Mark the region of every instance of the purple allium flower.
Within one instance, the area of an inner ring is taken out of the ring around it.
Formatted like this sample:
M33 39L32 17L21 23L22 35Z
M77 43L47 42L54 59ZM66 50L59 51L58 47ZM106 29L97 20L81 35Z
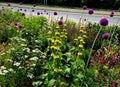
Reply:
M58 23L59 25L63 25L63 21L61 20L59 20Z
M25 9L24 11L26 12L28 10Z
M20 2L20 6L21 5L24 3Z
M48 15L48 11L46 14Z
M114 14L113 10L110 14Z
M87 6L85 5L81 8L84 10L88 9L87 8Z
M22 27L22 25L21 24L17 24L17 26L20 30Z
M86 21L86 19L83 20Z
M33 4L33 7L36 7L36 4Z
M7 4L9 6L11 6L9 1Z
M40 12L37 12L37 15L40 15Z
M110 17L113 17L114 15L115 14L110 14Z
M101 18L99 23L101 24L99 25L106 26L108 25L108 19L106 18Z
M43 14L43 12L40 13Z
M93 9L89 9L88 12L91 16L94 12L94 10Z
M32 12L34 12L34 9L32 9Z
M4 6L2 6L2 9L4 9Z
M108 33L104 33L102 36L103 39L108 39L110 36L110 34Z
M112 17L114 16L114 12L112 11L109 16Z
M22 13L22 16L25 16L25 13Z
M20 8L20 11L22 11L22 8Z
M54 15L58 15L58 14L55 10Z
M99 60L99 64L102 65L104 64L104 60L100 59L102 60Z

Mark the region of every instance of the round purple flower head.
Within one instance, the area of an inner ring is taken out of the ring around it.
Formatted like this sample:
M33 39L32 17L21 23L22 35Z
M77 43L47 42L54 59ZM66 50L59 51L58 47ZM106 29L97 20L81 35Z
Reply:
M81 8L84 10L88 9L87 8L87 6L85 5Z
M21 24L17 24L17 26L20 30L22 27L22 25Z
M24 3L20 2L20 6L21 5Z
M110 14L110 17L113 17L114 15L115 14Z
M24 11L26 12L28 10L25 9Z
M10 2L8 2L7 5L10 6Z
M32 12L34 12L34 9L32 9Z
M36 7L36 4L33 4L33 7Z
M2 9L4 9L4 6L2 6Z
M4 7L2 5L2 10L4 10Z
M22 8L19 10L22 11Z
M89 11L88 9L88 13L91 15L95 12L93 11L95 10L91 9Z
M40 12L37 12L37 15L40 15Z
M106 18L101 18L100 21L100 25L105 26L109 25L108 24L108 19Z
M58 15L58 14L55 10L54 15Z
M112 17L114 16L114 12L112 11L109 16Z
M110 14L114 14L113 10Z
M22 13L22 16L25 16L25 13Z
M110 36L110 34L108 33L104 33L102 36L103 39L108 39Z
M40 13L43 14L43 12Z
M61 20L59 20L58 23L59 25L63 25L63 21Z

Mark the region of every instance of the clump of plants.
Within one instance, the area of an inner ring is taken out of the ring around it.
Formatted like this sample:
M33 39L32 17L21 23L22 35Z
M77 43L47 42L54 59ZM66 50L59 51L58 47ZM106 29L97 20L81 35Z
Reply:
M45 87L43 86L50 87L88 87L118 87L120 83L120 71L119 67L120 61L120 49L119 44L120 42L119 37L119 33L120 27L116 26L107 26L109 21L105 18L100 19L100 24L92 24L90 23L86 24L82 22L76 23L74 21L66 20L65 21L61 18L56 20L48 20L44 16L34 17L35 16L26 17L26 15L18 12L12 12L8 10L5 16L2 14L6 11L0 11L0 25L2 26L0 32L0 43L6 45L1 45L7 47L5 50L0 52L0 86L5 87L22 87L26 86L33 87ZM94 14L92 8L89 13L90 15ZM54 16L58 15L58 12L53 12ZM10 15L15 17L10 18Z

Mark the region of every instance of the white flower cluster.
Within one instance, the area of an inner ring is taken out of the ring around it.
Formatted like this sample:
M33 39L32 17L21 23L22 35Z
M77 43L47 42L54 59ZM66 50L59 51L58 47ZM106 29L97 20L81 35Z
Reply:
M30 79L34 78L34 75L30 73L28 73L27 77L31 78Z
M16 66L20 66L20 63L15 61L13 65Z
M7 70L5 66L1 66L0 69L0 75L5 75L9 72L13 72L13 69L11 68Z

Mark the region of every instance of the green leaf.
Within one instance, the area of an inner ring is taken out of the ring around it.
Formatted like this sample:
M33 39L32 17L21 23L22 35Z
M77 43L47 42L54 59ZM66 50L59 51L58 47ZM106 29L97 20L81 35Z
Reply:
M84 78L84 75L81 73L80 72L77 76L79 79Z
M55 84L56 80L55 79L51 79L48 84L48 87L53 86Z
M36 87L40 86L43 82L41 81L35 81L37 82L33 82L32 85Z
M40 77L41 79L45 79L48 75L47 72L46 74L42 74Z

